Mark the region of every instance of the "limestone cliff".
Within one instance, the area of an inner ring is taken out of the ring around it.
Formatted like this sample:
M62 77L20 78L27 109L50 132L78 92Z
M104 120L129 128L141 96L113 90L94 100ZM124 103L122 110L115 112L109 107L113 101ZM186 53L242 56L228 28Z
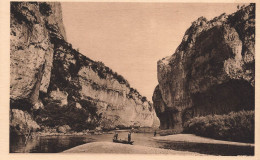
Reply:
M48 126L55 127L62 125L72 124L69 119L72 117L76 120L80 119L78 126L74 128L78 128L86 129L91 126L95 128L100 126L104 128L139 126L155 127L159 125L159 121L155 114L152 104L131 87L125 79L100 62L96 62L91 60L72 48L72 45L66 42L66 35L62 20L61 4L53 2L48 3L28 2L11 2L10 35L10 58L11 62L10 67L10 109L11 107L10 121L11 129L22 134L24 131L18 128L24 128L25 122L32 124L29 128L39 129L38 123L41 127ZM54 116L62 112L68 114L61 117ZM52 117L54 122L49 124ZM26 116L30 121L24 120ZM64 121L64 117L69 118ZM31 122L36 121L36 123Z
M192 23L191 27L186 32L181 43L173 55L159 60L157 65L159 85L155 89L153 97L154 106L161 123L161 128L165 129L169 128L177 131L181 131L184 122L192 117L213 114L223 114L231 111L248 110L254 109L255 60L255 5L251 4L230 15L223 14L209 21L202 17Z
M133 126L150 127L159 127L159 122L152 105L146 98L140 95L135 89L131 88L128 82L120 75L119 75L101 62L96 62L84 56L72 48L71 45L61 39L57 39L57 36L53 36L53 41L55 41L55 46L53 66L51 78L48 93L42 95L44 104L56 103L60 106L70 106L70 107L88 111L86 115L89 118L85 121L91 125L96 125L106 129L110 129L118 127L129 127Z

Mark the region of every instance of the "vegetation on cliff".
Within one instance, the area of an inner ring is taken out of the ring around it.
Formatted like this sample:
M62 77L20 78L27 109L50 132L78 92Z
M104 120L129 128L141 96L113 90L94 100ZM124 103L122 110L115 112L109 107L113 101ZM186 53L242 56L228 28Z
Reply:
M53 103L50 103L46 105L44 109L40 109L34 113L35 118L36 122L42 126L53 128L60 126L68 125L72 130L79 132L88 129L94 129L99 125L98 122L99 118L97 114L95 116L97 108L92 104L83 105L88 107L84 109L81 109L74 106L76 105L71 104L61 107L57 104ZM93 123L93 120L91 122L90 119L94 119L95 123Z
M186 133L190 133L195 134L201 136L213 138L218 139L222 139L230 141L234 141L247 142L254 143L254 136L255 112L253 111L242 111L238 112L230 112L229 114L219 115L210 115L198 117L195 117L185 122L184 127L184 132Z
M88 129L94 129L98 127L114 128L118 126L127 127L135 124L139 126L148 126L152 127L154 120L160 123L152 107L152 104L135 89L131 88L127 80L121 75L111 69L101 62L97 62L92 60L73 48L72 44L68 43L66 39L65 29L63 25L61 4L56 2L11 2L11 19L10 23L11 33L10 58L11 62L10 101L11 114L10 119L11 125L10 129L15 133L24 134L26 129L31 130L32 127L25 124L23 113L30 115L30 120L36 124L34 128L48 129L49 128L56 129L62 126L65 126L73 131L80 131Z

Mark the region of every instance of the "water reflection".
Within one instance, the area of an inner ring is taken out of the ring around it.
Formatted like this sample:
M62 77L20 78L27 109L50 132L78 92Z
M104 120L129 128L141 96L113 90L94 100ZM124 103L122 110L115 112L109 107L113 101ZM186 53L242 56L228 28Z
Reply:
M27 144L25 145L25 137L12 137L10 140L10 153L29 153L27 152L35 153L54 153L61 152L70 148L83 144L93 142L111 142L114 134L104 134L102 135L95 135L73 136L54 136L36 137L32 139L28 140ZM208 144L202 143L180 142L177 141L173 142L157 140L153 139L153 133L132 133L132 140L134 140L134 145L139 145L158 148L170 149L180 151L188 151L212 155L232 156L239 155L254 155L254 147L246 146L240 146L221 144ZM128 132L120 132L118 139L127 139Z
M91 137L75 136L52 136L40 137L36 137L27 141L27 143L25 146L25 138L21 136L16 136L18 137L12 137L10 140L10 152L13 153L29 153L27 152L36 153L54 153L61 152L65 150L76 146L94 141Z

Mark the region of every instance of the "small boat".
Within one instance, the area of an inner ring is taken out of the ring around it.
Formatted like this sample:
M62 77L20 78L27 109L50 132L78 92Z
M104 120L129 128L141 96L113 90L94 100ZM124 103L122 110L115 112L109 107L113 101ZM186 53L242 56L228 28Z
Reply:
M113 142L118 143L128 144L133 145L133 142L135 141L130 141L130 142L126 140L120 140L122 139L119 140L113 139Z

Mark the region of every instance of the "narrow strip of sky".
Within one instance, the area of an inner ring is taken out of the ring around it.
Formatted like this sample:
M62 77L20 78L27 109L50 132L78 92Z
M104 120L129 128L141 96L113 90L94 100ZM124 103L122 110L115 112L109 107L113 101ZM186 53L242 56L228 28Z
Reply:
M232 3L213 4L201 3L138 3L124 3L114 2L110 3L78 2L62 2L63 18L68 41L77 49L86 56L96 61L101 61L118 73L124 76L129 81L131 86L135 88L144 96L151 100L154 89L158 83L157 80L157 61L163 57L172 55L180 43L185 32L191 24L194 21L201 16L211 19L225 12L228 14L235 12L238 4Z

